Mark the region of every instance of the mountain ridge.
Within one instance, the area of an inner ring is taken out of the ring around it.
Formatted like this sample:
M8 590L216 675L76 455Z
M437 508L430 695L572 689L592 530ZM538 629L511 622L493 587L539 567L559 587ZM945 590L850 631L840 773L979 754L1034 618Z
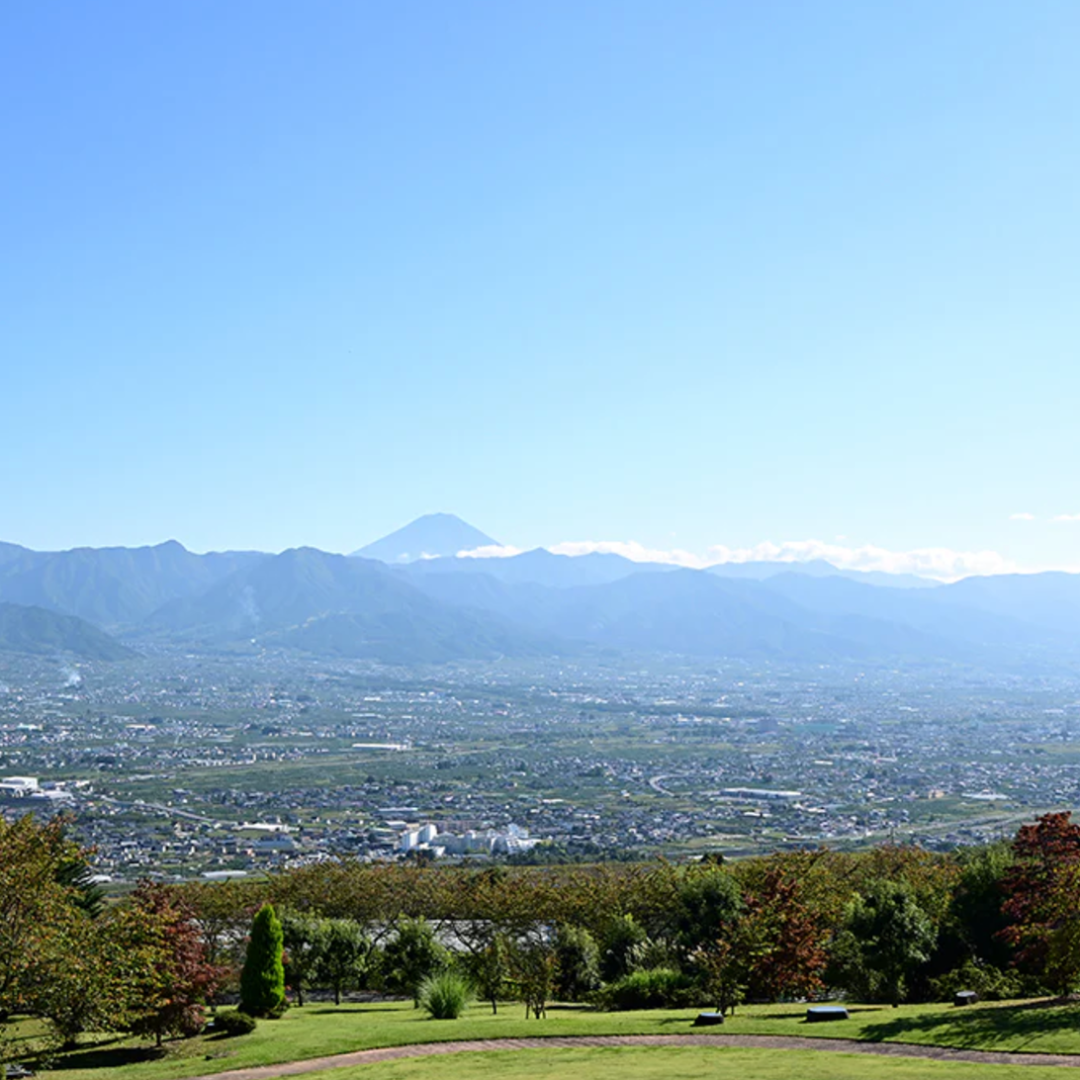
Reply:
M140 548L84 548L44 553L0 543L0 601L75 616L130 643L205 649L282 648L318 655L406 664L538 655L562 656L592 650L822 662L831 660L1000 664L1075 664L1080 656L1080 575L1059 573L971 578L927 588L885 587L872 575L838 572L828 563L724 564L743 571L730 573L634 562L616 554L560 555L541 548L507 557L469 558L449 556L398 563L296 547L277 555L255 552L191 553L176 541Z
M81 659L113 661L134 658L136 653L87 621L73 615L60 614L41 607L0 602L0 650L34 655L69 654Z

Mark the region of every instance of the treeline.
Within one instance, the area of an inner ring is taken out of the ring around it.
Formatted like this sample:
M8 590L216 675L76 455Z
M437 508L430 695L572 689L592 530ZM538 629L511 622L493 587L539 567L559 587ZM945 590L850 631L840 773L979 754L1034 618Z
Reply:
M62 1040L70 1042L80 1031L122 1028L159 1037L198 1030L206 1001L237 988L254 915L270 903L282 921L286 983L297 1006L314 990L340 996L359 989L415 999L425 978L448 969L465 976L493 1009L514 998L539 1017L550 1000L586 1001L611 1009L685 1004L733 1010L739 1003L835 995L880 1002L943 999L964 988L990 999L1065 993L1080 983L1080 828L1063 812L1022 827L1012 842L943 855L891 845L856 854L816 849L730 862L467 868L400 864L327 863L253 880L162 887L144 883L123 902L101 906L80 879L86 860L55 824L40 826L27 819L0 827L0 1013L30 1012L50 1020Z
M295 959L285 968L294 990L373 988L412 993L396 975L398 943L426 929L472 976L483 995L493 1000L519 992L530 965L550 967L552 997L615 1001L625 980L667 985L673 996L697 1004L842 994L864 1001L943 1000L962 987L988 998L1070 992L1080 980L1080 827L1062 812L1021 828L1012 842L942 854L904 846L883 846L858 854L808 849L731 862L616 864L471 869L433 865L332 863L290 871L261 882L193 883L179 890L199 915L210 950L223 964L238 962L229 945L239 940L250 914L263 902L273 903L285 921L358 936L357 962L331 983L314 964L307 982ZM286 957L294 956L305 930L287 930Z

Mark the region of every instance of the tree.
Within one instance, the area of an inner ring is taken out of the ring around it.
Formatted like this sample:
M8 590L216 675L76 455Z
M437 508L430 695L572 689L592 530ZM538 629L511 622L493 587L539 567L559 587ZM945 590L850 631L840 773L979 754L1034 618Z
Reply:
M883 1000L896 1006L906 998L909 983L920 967L927 963L937 937L937 930L930 917L919 905L910 886L904 881L880 880L871 884L864 893L855 897L847 911L844 929L837 942L838 974L844 985L872 1000Z
M690 962L696 970L702 990L714 1001L716 1010L722 1014L734 1013L736 1006L743 1001L747 984L747 961L730 939L718 938L712 942L700 945L690 955Z
M558 1000L573 1002L580 1001L590 992L598 988L600 984L599 965L599 949L594 938L586 929L563 923L557 927L555 937L555 950L558 972L555 989Z
M75 905L90 917L96 919L103 913L105 905L105 893L103 888L94 881L86 852L81 851L65 860L57 867L56 878L58 883L73 890L72 898Z
M296 994L297 1004L302 1007L304 1003L303 997L305 986L310 986L318 977L327 947L327 921L314 916L283 911L281 918L283 937L283 960L287 984Z
M774 1001L780 998L809 996L822 988L821 974L827 959L824 943L826 929L820 917L801 899L799 882L778 867L768 871L759 886L746 894L744 914L736 925L735 940L749 962L746 974L747 991L751 998Z
M1080 826L1073 823L1069 812L1042 815L1035 824L1022 826L1013 842L1014 864L1006 874L1003 885L1006 896L1002 911L1010 922L1001 933L1002 939L1017 948L1017 964L1042 979L1055 992L1063 994L1072 989L1080 977Z
M634 918L632 914L622 914L612 918L605 927L599 951L599 972L605 982L613 982L624 977L633 970L636 953L648 943L648 933Z
M39 993L44 968L63 959L65 951L58 943L62 931L75 915L75 889L61 882L65 866L83 856L77 846L64 838L64 820L57 818L40 826L30 814L9 823L0 816L0 1029L8 1015L26 1006L30 995Z
M519 1000L524 1003L526 1019L531 1015L537 1019L545 1018L547 1001L551 998L558 974L558 960L552 944L542 929L538 927L536 932L525 935L511 943L509 950L510 984L514 989Z
M419 1008L419 989L425 979L446 966L449 959L447 951L437 940L430 924L422 916L418 918L400 917L395 924L395 937L384 947L382 961L382 977L384 987L391 993L403 994L412 997L415 1006Z
M142 965L141 979L136 973L131 981L135 998L129 1007L132 1014L131 1029L137 1034L152 1034L159 1047L165 1035L189 1036L199 1033L205 1022L205 1006L225 975L225 970L208 962L205 947L193 912L177 894L163 885L142 880L133 892L125 924L121 924L117 935L133 958L140 952L150 962Z
M485 943L468 951L464 956L463 964L477 991L478 995L491 1004L493 1014L497 1014L499 997L506 985L511 973L508 941L502 933L494 933Z
M703 867L693 869L679 886L674 911L673 927L676 943L687 955L700 945L712 942L739 919L744 907L739 884L725 868Z
M277 1017L285 1005L282 928L272 905L264 904L256 914L252 923L250 938L240 980L240 1009L252 1016Z
M245 939L255 914L265 900L262 882L227 880L220 882L188 882L177 889L184 902L195 912L210 963L229 967L237 975L243 963Z
M943 972L959 968L968 963L981 967L988 965L1003 971L1012 962L1014 950L1004 934L1010 922L1003 909L1006 898L1005 882L1013 861L1011 849L1001 842L983 847L963 850L956 855L959 870L943 923L934 960L937 971Z
M370 944L359 925L350 919L330 919L321 921L316 962L316 977L321 984L333 989L335 1004L340 1004L342 993L352 989L359 981L365 970L365 963L370 953Z
M38 959L26 1001L30 1011L49 1021L64 1050L76 1045L79 1034L89 1030L122 1030L128 1027L133 976L152 969L152 957L143 949L125 940L126 935L117 932L117 917L94 922L83 911L73 910L60 922L54 923L49 929L48 943Z

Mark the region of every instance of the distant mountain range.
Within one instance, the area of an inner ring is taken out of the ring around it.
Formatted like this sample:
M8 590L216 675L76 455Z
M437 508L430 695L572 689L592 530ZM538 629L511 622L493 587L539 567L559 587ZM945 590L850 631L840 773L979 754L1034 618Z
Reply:
M315 655L408 664L475 659L586 654L595 650L802 663L961 663L975 665L1074 664L1080 656L1080 576L1060 573L970 578L950 585L841 571L827 563L724 564L701 571L638 563L612 554L556 555L541 549L506 558L458 558L455 553L495 542L452 515L431 515L360 551L384 551L384 561L299 548L275 556L250 551L193 555L175 541L149 548L79 549L48 554L0 543L0 649L35 652L62 651L98 659L120 658L145 643L211 650L287 649ZM419 545L429 558L410 557Z

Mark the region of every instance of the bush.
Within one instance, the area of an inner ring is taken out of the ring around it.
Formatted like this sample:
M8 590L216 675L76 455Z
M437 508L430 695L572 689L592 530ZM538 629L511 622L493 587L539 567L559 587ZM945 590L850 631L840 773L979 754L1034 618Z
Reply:
M679 971L668 967L633 972L604 988L596 997L600 1007L612 1010L633 1010L679 1006L689 1004L692 991L690 981Z
M981 1000L989 1001L1014 999L1024 995L1024 980L1014 972L1004 972L991 965L979 965L971 960L930 982L932 996L939 1001L951 1001L956 992L963 990L974 990Z
M419 987L419 1001L432 1019L457 1019L474 996L469 981L453 971L445 971L429 977Z
M237 1036L251 1033L256 1029L257 1023L256 1018L237 1009L221 1010L215 1018L213 1026L215 1033L219 1033L227 1037Z

